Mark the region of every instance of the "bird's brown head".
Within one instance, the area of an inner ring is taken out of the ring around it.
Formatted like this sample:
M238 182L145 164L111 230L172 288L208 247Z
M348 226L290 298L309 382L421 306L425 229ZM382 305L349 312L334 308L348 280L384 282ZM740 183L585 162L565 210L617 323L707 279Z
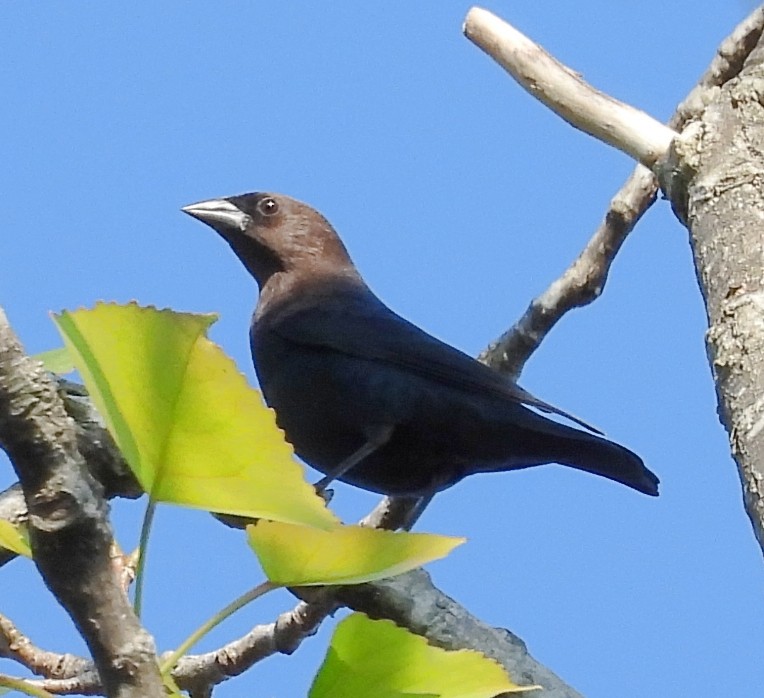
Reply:
M272 276L281 272L316 275L355 273L355 269L343 244L329 222L313 208L289 197L277 194L256 192L237 196L208 200L186 206L182 210L213 228L227 241L262 289Z

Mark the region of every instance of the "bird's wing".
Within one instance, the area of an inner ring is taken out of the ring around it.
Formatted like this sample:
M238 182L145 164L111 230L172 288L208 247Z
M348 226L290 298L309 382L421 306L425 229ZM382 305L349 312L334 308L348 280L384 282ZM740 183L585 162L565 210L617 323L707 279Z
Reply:
M297 344L315 346L364 359L385 363L456 388L481 394L494 394L537 409L562 416L597 434L602 432L576 417L537 398L504 376L453 347L433 337L392 311L369 291L357 297L343 297L342 302L312 303L307 307L301 304L284 313L269 328L284 339Z

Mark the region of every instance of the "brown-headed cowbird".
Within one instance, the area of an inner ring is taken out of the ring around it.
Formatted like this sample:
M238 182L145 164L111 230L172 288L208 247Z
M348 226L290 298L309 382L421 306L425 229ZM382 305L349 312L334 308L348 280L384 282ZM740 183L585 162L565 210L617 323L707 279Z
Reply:
M512 470L549 463L559 463L608 478L650 495L658 495L658 479L634 453L597 435L551 420L533 409L570 416L536 398L499 373L428 334L390 310L369 290L330 223L314 209L289 197L268 193L252 193L191 204L182 210L212 227L226 240L258 284L260 292L250 331L252 354L261 389L298 456L328 476L322 482L336 478L368 490L389 495L427 496L450 486L472 473Z

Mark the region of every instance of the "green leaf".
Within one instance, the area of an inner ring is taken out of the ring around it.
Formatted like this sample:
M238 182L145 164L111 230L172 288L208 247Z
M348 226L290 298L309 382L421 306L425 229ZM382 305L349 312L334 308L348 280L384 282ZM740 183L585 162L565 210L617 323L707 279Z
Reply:
M59 348L39 353L32 357L42 362L46 370L61 375L73 372L76 368L70 353L66 347Z
M25 557L32 558L32 554L29 542L28 534L25 527L17 527L8 521L0 519L0 546Z
M408 696L434 696L440 698L493 698L501 693L522 691L540 688L537 686L518 686L510 680L505 670L495 661L474 650L449 651L429 645L425 639L397 626L390 620L375 621L360 613L354 613L338 624L332 639L330 648L309 692L309 698L402 698Z
M252 518L265 518L327 528L335 525L337 520L303 477L303 469L293 458L293 451L276 425L273 411L266 407L259 393L251 388L231 360L205 334L217 316L180 313L148 307L99 303L91 310L65 311L53 317L90 394L130 466L144 489L156 500Z
M394 532L356 526L338 526L328 531L269 521L260 521L247 527L249 543L257 555L268 578L272 583L287 586L350 584L367 582L403 573L446 555L466 539L419 533Z

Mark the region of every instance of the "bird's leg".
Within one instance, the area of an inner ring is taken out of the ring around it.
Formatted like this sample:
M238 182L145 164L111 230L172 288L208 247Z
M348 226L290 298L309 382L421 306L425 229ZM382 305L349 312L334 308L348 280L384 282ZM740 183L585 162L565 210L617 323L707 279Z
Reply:
M404 531L410 531L421 516L434 497L435 491L418 497L416 503L406 517L400 528Z
M342 477L346 473L366 458L388 442L394 430L394 425L385 425L371 428L367 431L367 441L357 450L338 464L338 466L328 473L313 486L319 494L324 491L331 482Z

